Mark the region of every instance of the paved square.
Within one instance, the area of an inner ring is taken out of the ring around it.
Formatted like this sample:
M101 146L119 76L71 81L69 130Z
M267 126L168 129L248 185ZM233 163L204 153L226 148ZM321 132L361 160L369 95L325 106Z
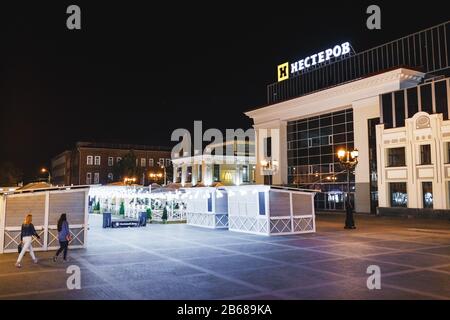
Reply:
M13 266L18 254L0 254L0 299L262 299L450 299L450 221L412 220L366 216L356 216L357 230L343 230L343 215L320 215L317 219L317 233L308 235L268 237L229 232L225 230L208 230L180 224L168 225L151 224L145 228L104 230L93 223L88 234L88 249L69 251L70 260L66 265L61 262L54 264L51 260L52 252L38 252L39 264L32 264L28 255L24 258L23 269L17 269ZM66 284L68 276L65 269L70 265L78 265L81 270L81 290L68 290ZM369 265L378 265L381 270L381 290L369 290L366 285L368 275L366 271Z

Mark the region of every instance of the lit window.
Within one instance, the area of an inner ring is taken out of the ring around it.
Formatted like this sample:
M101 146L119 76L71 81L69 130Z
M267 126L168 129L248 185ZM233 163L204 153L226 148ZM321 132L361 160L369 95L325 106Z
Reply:
M422 182L422 189L423 199L422 197L423 203L423 208L427 208L432 209L433 207L433 193L432 182Z
M390 190L390 197L391 207L407 207L408 199L407 191L407 187L406 183L400 182L402 183L391 183L389 184Z
M101 157L99 156L95 156L95 163L93 163L97 166L99 166L101 163Z
M109 157L108 160L108 166L113 166L114 162L114 158L113 157Z
M87 156L87 165L93 165L93 156Z

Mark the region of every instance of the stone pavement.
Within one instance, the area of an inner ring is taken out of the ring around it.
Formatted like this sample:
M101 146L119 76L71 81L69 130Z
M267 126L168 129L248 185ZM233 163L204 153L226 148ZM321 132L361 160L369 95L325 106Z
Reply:
M356 216L357 230L343 230L343 215L322 215L317 218L318 232L310 235L268 237L197 228L184 225L152 225L138 229L114 229L104 230L95 225L90 228L87 249L71 251L69 263L52 263L50 252L38 252L39 264L34 265L26 254L22 269L15 269L14 264L17 254L0 254L0 299L262 299L450 299L450 221L410 220L364 216ZM70 264L81 267L82 290L68 290L66 269ZM367 277L366 270L371 264L381 267L381 290L368 290L366 285Z

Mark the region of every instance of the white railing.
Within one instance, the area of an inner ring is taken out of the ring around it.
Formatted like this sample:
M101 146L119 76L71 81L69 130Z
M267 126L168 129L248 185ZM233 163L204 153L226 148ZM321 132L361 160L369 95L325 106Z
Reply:
M170 222L177 222L186 221L186 214L185 210L168 210L167 215L167 221ZM153 210L152 213L152 220L155 221L161 222L162 220L163 210Z

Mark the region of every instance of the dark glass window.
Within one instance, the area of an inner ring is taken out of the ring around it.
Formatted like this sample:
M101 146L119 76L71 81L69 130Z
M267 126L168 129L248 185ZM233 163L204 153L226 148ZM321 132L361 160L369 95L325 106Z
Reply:
M186 172L187 170L186 175L186 182L189 183L192 181L192 166L188 166Z
M386 130L393 127L392 105L392 97L390 93L388 94L383 94L382 97L382 109L383 123L385 127Z
M422 182L423 208L428 208L432 209L433 207L433 195L432 182Z
M399 148L391 148L387 149L388 159L388 167L402 167L406 165L405 162L405 150L404 146Z
M428 85L424 85L420 86L421 100L421 110L430 114L433 113L432 104L432 95L431 84L426 84Z
M408 118L411 118L419 111L418 106L418 98L417 87L415 87L413 88L407 89L407 96Z
M248 183L249 181L249 167L247 166L243 166L242 171L243 169L242 174L242 180L244 183Z
M218 164L214 164L213 171L213 181L215 182L219 182L220 180L220 165Z
M405 108L404 91L398 91L394 93L395 105L395 111L396 127L404 127L405 125Z
M198 175L197 173L198 177L198 182L201 182L202 180L202 165L198 165Z
M320 125L321 127L330 126L332 123L332 118L330 117L320 117Z
M266 139L265 137L264 148L264 154L268 157L270 158L272 155L272 141L271 137L267 137Z
M429 144L425 144L427 145L420 145L421 166L422 165L428 165L432 163L431 160L431 145Z
M317 128L320 126L318 117L313 120L309 120L308 123L308 129L312 129Z
M346 128L345 124L342 124L338 125L334 125L333 128L333 133L335 134L340 133L344 133L346 132Z
M333 116L333 123L334 125L339 124L345 123L346 121L345 117L345 113L339 113L341 114L337 114Z
M435 83L435 96L436 112L438 113L442 113L443 115L443 119L448 121L449 117L448 111L447 90L447 82L445 81L440 81Z
M407 187L406 183L401 182L401 183L389 183L390 201L391 207L407 207L407 202L408 198L407 191Z
M446 145L447 152L447 156L446 163L449 164L450 162L450 142L447 142Z
M315 196L315 207L327 210L342 210L344 207L343 193L347 187L347 182L350 182L351 188L351 192L354 192L354 175L350 175L342 174L339 168L338 160L335 154L339 148L353 148L353 142L354 138L353 129L353 109L346 109L348 110L330 113L308 119L302 121L308 123L308 130L299 130L298 122L290 122L288 125L296 124L296 132L290 132L287 137L288 141L288 179L289 183L301 188L314 189L319 189L323 191ZM300 139L294 143L294 137L299 137ZM293 152L295 147L298 147L297 152Z

